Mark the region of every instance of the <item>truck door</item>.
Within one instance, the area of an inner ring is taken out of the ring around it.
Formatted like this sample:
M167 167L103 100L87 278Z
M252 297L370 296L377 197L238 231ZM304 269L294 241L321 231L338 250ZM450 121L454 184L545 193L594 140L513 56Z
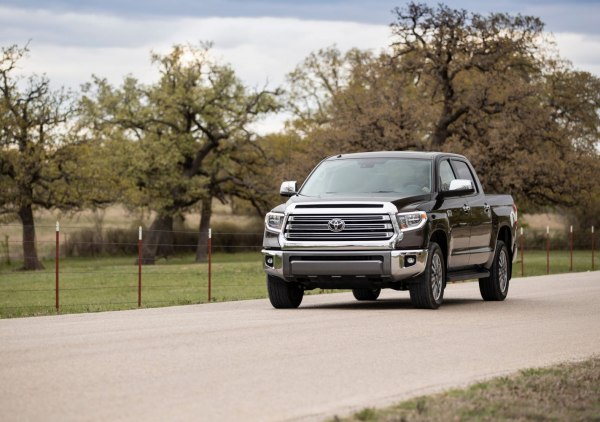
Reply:
M467 197L446 197L441 205L440 211L446 212L449 223L449 248L448 267L452 269L469 266L469 239L471 234L470 217L468 208ZM440 190L448 190L451 181L458 178L450 165L449 160L446 159L439 162L439 182Z
M471 180L476 190L475 195L468 197L468 205L470 208L470 220L469 222L471 227L469 244L468 248L469 252L469 266L485 264L487 262L493 249L491 245L492 221L491 206L487 204L485 196L476 176L474 171L464 160L452 159L452 165L457 174L457 178Z

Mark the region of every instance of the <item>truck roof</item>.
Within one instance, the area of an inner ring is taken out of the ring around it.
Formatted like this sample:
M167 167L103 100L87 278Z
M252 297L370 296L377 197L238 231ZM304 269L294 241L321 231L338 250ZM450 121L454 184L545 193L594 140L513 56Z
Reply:
M374 152L366 152L343 154L339 154L328 157L327 159L359 158L407 158L428 159L432 160L441 155L465 158L464 156L456 154L441 152L400 151L399 151L378 151Z

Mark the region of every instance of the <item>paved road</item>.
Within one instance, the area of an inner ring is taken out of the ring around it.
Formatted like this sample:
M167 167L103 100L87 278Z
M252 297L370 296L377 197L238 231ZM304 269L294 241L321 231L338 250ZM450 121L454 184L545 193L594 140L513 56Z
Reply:
M387 404L397 400L529 367L576 359L600 353L600 272L513 279L507 301L489 304L480 300L476 283L448 285L444 306L437 311L411 309L407 292L388 292L376 303L356 303L349 293L308 296L299 310L273 310L266 300L260 300L130 311L0 320L0 420L318 420L369 406Z

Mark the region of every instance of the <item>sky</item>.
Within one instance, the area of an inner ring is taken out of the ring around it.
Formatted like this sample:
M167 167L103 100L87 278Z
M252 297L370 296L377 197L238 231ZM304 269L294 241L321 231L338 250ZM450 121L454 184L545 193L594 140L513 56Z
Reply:
M391 42L389 26L393 19L391 11L394 7L403 7L407 2L383 0L364 1L350 0L147 0L143 1L119 0L0 0L0 46L29 43L30 55L21 65L23 74L45 73L56 87L63 86L75 89L91 79L92 73L118 85L124 76L130 74L145 82L152 82L158 76L150 63L150 51L166 53L174 43L214 42L213 54L223 62L230 63L238 75L249 87L272 88L285 82L285 75L301 62L310 52L332 45L344 50L354 47L376 51L386 48ZM600 75L600 0L557 1L553 0L499 0L492 2L469 0L445 0L448 6L485 14L492 12L518 13L540 17L555 40L561 56L571 61L576 68ZM281 129L285 116L269 117L256 128L263 133ZM425 1L434 6L439 1Z

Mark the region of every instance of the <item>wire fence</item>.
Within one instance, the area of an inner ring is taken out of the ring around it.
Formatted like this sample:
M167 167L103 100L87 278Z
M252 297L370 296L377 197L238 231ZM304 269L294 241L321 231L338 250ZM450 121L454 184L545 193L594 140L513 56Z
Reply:
M134 229L95 229L88 226L57 226L36 225L36 242L32 245L23 245L20 225L0 225L0 317L68 312L86 311L211 302L265 297L266 290L261 256L262 232L248 230L211 232L208 239L202 241L198 231L186 230L165 231ZM23 264L38 257L43 268L37 271L22 271ZM33 255L26 255L32 249L23 246L35 246L38 252Z
M262 232L252 231L209 232L208 239L202 241L197 231L179 230L171 232L124 229L92 230L88 227L70 226L36 226L35 246L43 268L36 271L21 271L24 262L36 256L25 256L23 239L16 239L20 225L0 225L0 317L44 314L66 312L79 312L200 303L258 298L267 296L262 261ZM545 235L545 250L528 248L528 237L539 244L539 234L521 229L518 235L519 256L513 270L513 276L524 276L596 269L595 257L596 241L593 226L587 239L576 239L571 227L566 234L568 239L567 248L562 241L554 245L551 231L547 228ZM157 256L152 266L146 263L146 253ZM578 250L574 246L588 243L588 248ZM143 241L151 238L160 239L153 243Z

